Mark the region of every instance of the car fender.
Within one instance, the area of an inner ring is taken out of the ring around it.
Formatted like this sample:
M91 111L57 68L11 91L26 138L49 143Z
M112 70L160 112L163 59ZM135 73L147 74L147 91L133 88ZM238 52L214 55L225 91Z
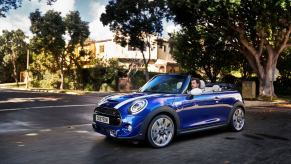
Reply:
M145 138L148 128L148 127L150 123L154 117L160 114L165 114L169 116L173 119L174 122L176 127L175 130L176 130L175 133L176 134L180 127L180 120L178 115L175 110L168 106L161 106L163 107L159 107L155 109L154 109L147 115L142 124L141 129L139 136L141 136L141 138Z
M244 104L240 101L236 101L238 102L235 102L230 112L229 111L228 121L228 125L230 123L232 115L234 111L237 107L241 107L245 113L245 108Z

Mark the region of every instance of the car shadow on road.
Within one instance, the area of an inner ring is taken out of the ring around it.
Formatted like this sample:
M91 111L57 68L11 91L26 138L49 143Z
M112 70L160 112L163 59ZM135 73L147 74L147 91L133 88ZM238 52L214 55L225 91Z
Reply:
M226 128L220 128L216 129L213 129L205 131L201 131L197 132L189 133L177 136L176 137L173 142L173 144L181 142L184 142L190 140L200 139L204 138L211 137L221 134L229 132L230 131Z
M220 129L216 129L205 131L190 133L177 136L176 135L171 144L168 146L173 146L177 143L181 143L185 142L189 140L193 140L198 139L209 137L213 137L213 136L228 132L229 131L225 128L218 128ZM151 150L151 147L146 140L142 141L121 140L120 140L107 137L106 137L103 139L102 146L110 147L129 148L150 148ZM100 143L99 141L98 146L100 149Z

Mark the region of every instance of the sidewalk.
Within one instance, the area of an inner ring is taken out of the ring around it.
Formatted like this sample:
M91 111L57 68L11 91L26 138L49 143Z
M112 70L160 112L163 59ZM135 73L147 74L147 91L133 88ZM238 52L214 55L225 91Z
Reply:
M273 106L274 104L274 102L263 101L251 100L245 100L244 103L246 107L250 107L263 106Z

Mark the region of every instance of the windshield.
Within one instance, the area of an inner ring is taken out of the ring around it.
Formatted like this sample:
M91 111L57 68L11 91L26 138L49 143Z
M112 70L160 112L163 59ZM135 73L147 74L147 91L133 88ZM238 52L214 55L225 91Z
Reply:
M160 75L156 76L142 87L140 90L140 92L145 92L158 93L162 93L177 94L182 92L183 88L183 84L185 84L187 79L187 76L179 75Z

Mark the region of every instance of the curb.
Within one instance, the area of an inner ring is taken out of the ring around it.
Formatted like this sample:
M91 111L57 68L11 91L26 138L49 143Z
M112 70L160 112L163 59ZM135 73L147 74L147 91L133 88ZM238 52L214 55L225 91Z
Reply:
M284 104L290 104L290 102L288 101L278 101L274 102L264 101L244 101L245 107L271 107L278 106Z

